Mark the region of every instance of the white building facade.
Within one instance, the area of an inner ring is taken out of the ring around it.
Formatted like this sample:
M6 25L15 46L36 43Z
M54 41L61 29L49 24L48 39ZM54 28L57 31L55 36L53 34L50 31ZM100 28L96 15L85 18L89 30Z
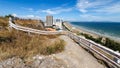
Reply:
M53 16L46 16L46 26L53 26Z
M54 22L54 24L58 29L62 30L63 29L62 26L62 22L64 22L60 19L56 19Z

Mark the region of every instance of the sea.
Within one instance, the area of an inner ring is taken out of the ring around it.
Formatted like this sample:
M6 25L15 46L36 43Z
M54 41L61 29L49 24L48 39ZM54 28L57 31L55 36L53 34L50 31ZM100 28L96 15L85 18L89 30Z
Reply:
M120 40L120 22L70 22L70 24L72 24L74 26L89 32L93 33L104 36L117 40L117 39Z

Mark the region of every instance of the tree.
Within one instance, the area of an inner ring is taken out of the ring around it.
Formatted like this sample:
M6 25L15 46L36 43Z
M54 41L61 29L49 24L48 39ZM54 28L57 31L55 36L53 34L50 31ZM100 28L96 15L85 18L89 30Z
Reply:
M10 13L9 15L6 15L5 18L10 18L8 17L14 18L14 15L13 17Z

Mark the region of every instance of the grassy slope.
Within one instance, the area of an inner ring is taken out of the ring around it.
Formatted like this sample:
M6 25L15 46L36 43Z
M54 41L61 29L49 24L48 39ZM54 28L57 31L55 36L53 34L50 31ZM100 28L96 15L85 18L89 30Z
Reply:
M10 32L7 28L8 27L8 23L5 23L9 21L8 20L7 18L0 18L0 24L5 24L7 25L0 25L1 26L2 26L2 29L0 31L0 60L2 60L16 56L20 57L24 59L27 59L33 57L35 55L40 54L47 55L60 52L63 50L64 50L64 48L65 42L57 37L60 35L50 35L46 36L44 35L40 35L34 34L28 35L28 33L20 31L14 30L13 28ZM30 21L28 20L24 20L24 22L19 20L19 22L17 23L22 24L23 22L24 26L26 26L29 24L27 22L26 25L25 24L26 21L29 22L33 23L32 24L33 27L34 25L32 20ZM37 28L39 27L35 27L33 28ZM42 29L44 28L39 28ZM7 29L4 29L5 28Z
M14 21L14 22L20 25L28 27L37 29L44 30L43 23L41 20L37 20L25 19L17 19L15 20Z

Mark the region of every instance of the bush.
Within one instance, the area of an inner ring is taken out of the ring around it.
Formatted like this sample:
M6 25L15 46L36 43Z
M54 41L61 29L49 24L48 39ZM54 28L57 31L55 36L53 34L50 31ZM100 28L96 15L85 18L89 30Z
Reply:
M46 48L46 53L44 54L51 54L60 52L64 50L65 42L62 40L59 40L55 41L55 43L47 47Z
M120 43L114 42L116 41L111 40L108 38L107 37L106 42L104 45L105 46L116 51L119 51L120 53Z
M111 40L108 38L106 38L106 42L105 43L101 42L102 38L103 37L95 38L94 38L91 36L90 35L81 33L80 35L86 36L84 37L88 39L89 39L95 42L107 47L115 51L119 51L120 53L120 43L114 42L116 41Z
M3 43L7 42L8 43L12 42L13 38L9 37L0 37L0 44Z

